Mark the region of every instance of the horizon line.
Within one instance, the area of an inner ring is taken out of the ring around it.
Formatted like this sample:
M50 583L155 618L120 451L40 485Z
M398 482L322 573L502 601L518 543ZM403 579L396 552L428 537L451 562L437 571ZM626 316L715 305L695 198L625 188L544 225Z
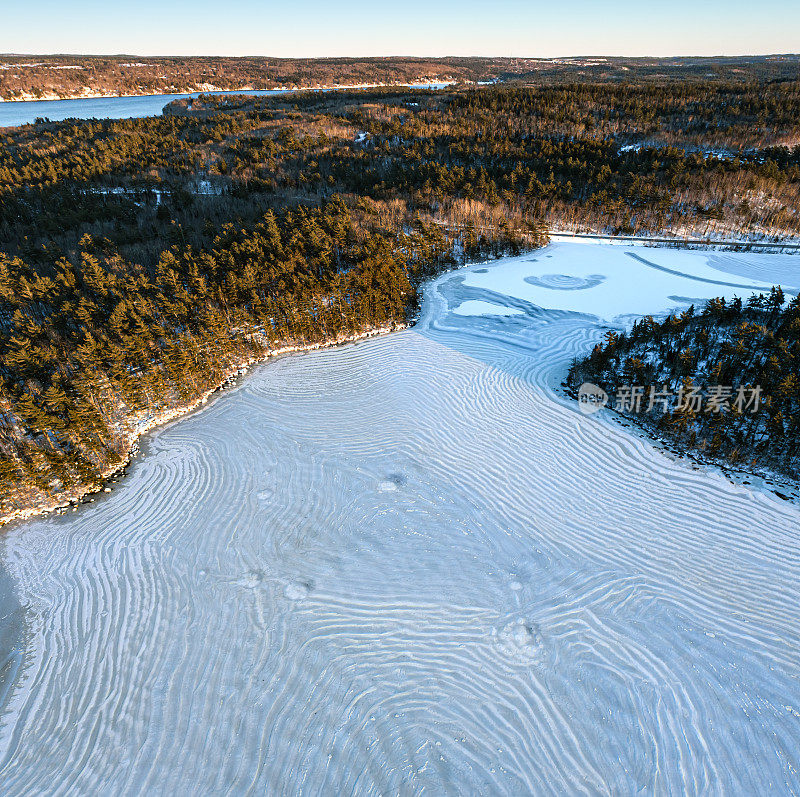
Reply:
M733 58L800 58L800 53L754 52L727 54L716 53L712 54L632 55L618 54L563 54L551 56L535 55L423 55L403 54L381 55L351 55L275 56L264 54L245 54L235 55L212 53L174 53L146 54L130 52L107 53L71 52L1 52L0 57L55 57L110 58L133 57L154 59L163 58L197 58L264 59L289 61L294 60L342 60L377 59L388 60L401 58L423 60L474 59L514 60L538 60L551 61L557 59L573 58L622 59L639 60L652 59L656 60L698 58L714 59Z

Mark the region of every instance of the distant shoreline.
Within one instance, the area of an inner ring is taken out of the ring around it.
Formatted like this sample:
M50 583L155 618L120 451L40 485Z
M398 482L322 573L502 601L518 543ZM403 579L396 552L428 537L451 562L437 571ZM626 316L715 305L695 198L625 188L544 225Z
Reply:
M33 96L27 96L20 98L8 99L0 96L0 103L9 104L35 102L62 102L101 99L122 99L127 98L184 95L208 93L230 93L242 91L294 91L298 89L285 89L281 88L271 89L199 89L177 90L173 92L142 92L122 94L81 93L68 96L51 95L39 97Z
M667 237L663 235L620 235L586 232L576 232L565 230L550 230L549 235L552 240L557 240L561 238L574 240L578 242L590 243L647 244L657 246L677 246L682 248L697 247L720 247L727 248L764 249L768 250L779 249L796 251L800 252L800 239L792 238L771 241L765 236L759 239L747 238L680 237L676 233L674 237Z
M383 83L332 85L322 84L294 87L279 87L260 89L250 87L230 89L225 89L217 87L203 88L196 87L166 92L141 92L121 94L79 93L68 96L61 96L57 95L40 97L32 96L10 99L0 96L0 103L52 102L103 99L118 99L140 97L170 97L178 95L206 94L247 93L275 92L328 91L355 89L403 87L401 88L423 88L434 85L439 86L453 85L458 81L448 80L437 80L423 81L416 83Z

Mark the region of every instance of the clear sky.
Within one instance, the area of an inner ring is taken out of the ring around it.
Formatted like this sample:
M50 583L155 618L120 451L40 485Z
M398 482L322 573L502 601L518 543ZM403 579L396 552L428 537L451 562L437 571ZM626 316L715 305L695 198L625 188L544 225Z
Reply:
M300 56L417 55L428 56L463 55L530 56L589 55L728 55L800 52L800 0L551 0L439 0L400 0L396 2L329 0L135 0L0 0L0 53L189 54Z

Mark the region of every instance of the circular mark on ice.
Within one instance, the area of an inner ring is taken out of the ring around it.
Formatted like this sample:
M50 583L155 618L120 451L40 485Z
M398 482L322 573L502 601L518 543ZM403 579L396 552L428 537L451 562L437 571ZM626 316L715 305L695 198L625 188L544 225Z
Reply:
M407 483L407 479L404 474L395 472L387 474L386 480L380 482L377 489L381 492L392 492L403 486Z
M605 280L605 275L593 274L586 277L582 277L560 274L545 274L540 276L529 276L524 278L524 281L537 287L555 290L583 290L595 287Z
M538 626L534 621L524 618L519 618L508 623L496 633L496 642L501 652L514 661L521 664L529 664L538 661L541 657L543 646L543 640Z
M307 597L313 589L313 583L306 581L293 581L286 585L284 589L284 594L287 599L294 601L298 601Z
M266 575L263 570L254 570L249 571L241 578L237 582L239 586L250 588L257 588L264 582Z

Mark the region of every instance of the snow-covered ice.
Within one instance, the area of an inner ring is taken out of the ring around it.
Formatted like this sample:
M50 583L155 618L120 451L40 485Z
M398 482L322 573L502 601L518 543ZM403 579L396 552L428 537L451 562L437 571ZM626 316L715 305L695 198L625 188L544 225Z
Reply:
M603 337L606 319L666 309L676 296L712 296L728 290L716 282L769 282L769 255L739 256L736 278L713 268L709 253L559 244L529 255L446 274L427 287L422 318L414 329L335 350L317 351L268 363L204 409L152 434L128 476L112 492L74 514L14 525L2 540L2 560L14 583L26 626L0 723L0 781L4 794L259 794L798 793L800 789L800 512L795 505L671 458L601 415L586 417L553 390L571 361ZM486 315L460 315L452 310L477 301L492 303ZM628 251L686 276L678 277L629 256ZM497 304L522 313L497 315Z
M482 315L508 316L513 315L520 315L524 312L517 308L480 300L466 300L456 307L453 312L459 315L469 316Z
M757 267L765 259L779 262L779 269L788 259L795 270L790 286L800 285L800 260L794 255L769 255L745 253L719 253L638 246L608 246L577 243L556 243L545 249L520 257L503 260L482 273L468 273L463 284L523 299L541 308L592 314L609 321L621 316L657 314L720 296L728 298L748 296L755 292L768 292L773 283L770 279L769 268ZM737 278L714 267L715 263L740 265ZM748 266L757 274L752 277L744 276Z

